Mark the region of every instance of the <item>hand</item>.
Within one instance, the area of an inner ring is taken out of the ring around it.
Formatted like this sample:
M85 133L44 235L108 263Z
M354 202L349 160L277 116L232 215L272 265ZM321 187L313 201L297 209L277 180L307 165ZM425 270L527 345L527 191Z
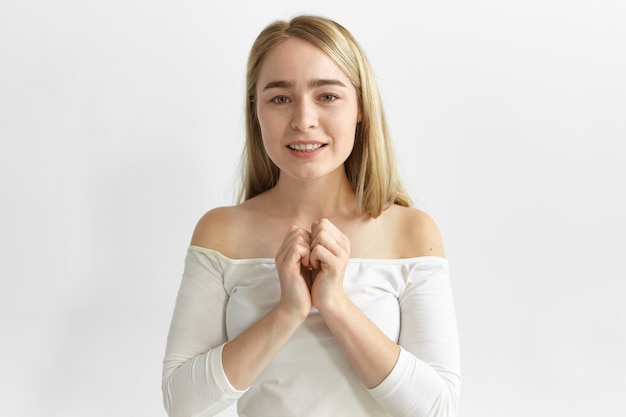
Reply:
M308 260L309 264L312 269L311 302L320 311L336 306L345 296L343 288L344 276L350 253L350 240L327 219L322 219L313 223L311 227L311 241L310 246L311 250Z
M281 289L281 298L278 307L283 309L291 316L304 320L311 310L311 297L309 289L311 285L311 272L309 268L311 249L311 235L308 231L293 225L278 251L275 258Z

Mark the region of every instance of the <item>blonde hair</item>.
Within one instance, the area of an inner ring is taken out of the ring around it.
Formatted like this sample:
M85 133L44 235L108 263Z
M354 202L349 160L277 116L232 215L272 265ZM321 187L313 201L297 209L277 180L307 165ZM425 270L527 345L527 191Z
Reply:
M344 165L347 176L355 191L360 212L377 218L384 209L393 204L410 207L411 201L400 178L388 130L382 103L372 69L365 55L353 37L343 26L329 19L313 16L298 16L289 21L278 21L268 26L259 34L250 51L247 70L246 131L246 144L243 157L243 180L240 201L244 201L275 187L280 173L278 167L271 161L264 148L256 108L256 91L260 68L268 51L278 43L291 37L307 41L324 51L347 76L351 81L357 92L362 120L357 125L354 148Z

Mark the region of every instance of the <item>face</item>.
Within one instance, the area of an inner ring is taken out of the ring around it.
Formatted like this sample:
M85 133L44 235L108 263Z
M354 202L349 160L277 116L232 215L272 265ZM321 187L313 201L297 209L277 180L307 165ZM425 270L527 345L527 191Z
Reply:
M289 38L273 47L264 58L257 83L257 115L260 125L264 146L269 156L281 171L281 180L286 176L300 180L310 180L334 173L344 173L343 164L350 154L354 145L356 125L360 118L356 90L350 81L325 52L308 42L295 38Z

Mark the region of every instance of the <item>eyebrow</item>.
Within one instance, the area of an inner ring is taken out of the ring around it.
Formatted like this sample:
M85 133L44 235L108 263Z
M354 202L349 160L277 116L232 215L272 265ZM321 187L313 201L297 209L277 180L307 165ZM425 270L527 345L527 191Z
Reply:
M309 87L313 88L331 85L343 87L347 87L344 83L339 80L335 79L315 79L308 83ZM273 81L266 84L262 91L274 88L291 88L294 86L294 82L281 80L279 81Z

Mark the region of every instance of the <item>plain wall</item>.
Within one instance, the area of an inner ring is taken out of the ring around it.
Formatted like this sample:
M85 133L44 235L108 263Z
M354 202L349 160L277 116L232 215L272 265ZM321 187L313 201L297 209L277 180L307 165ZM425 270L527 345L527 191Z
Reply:
M402 169L418 204L439 223L450 263L462 344L463 386L459 417L626 415L623 397L626 387L626 255L626 151L626 2L598 0L463 1L429 2L294 1L230 2L142 0L77 1L11 0L0 3L0 331L0 414L10 416L164 416L160 390L161 361L186 249L196 220L210 208L234 203L243 133L244 72L247 53L257 33L272 20L312 12L336 19L352 31L369 56L377 76Z

